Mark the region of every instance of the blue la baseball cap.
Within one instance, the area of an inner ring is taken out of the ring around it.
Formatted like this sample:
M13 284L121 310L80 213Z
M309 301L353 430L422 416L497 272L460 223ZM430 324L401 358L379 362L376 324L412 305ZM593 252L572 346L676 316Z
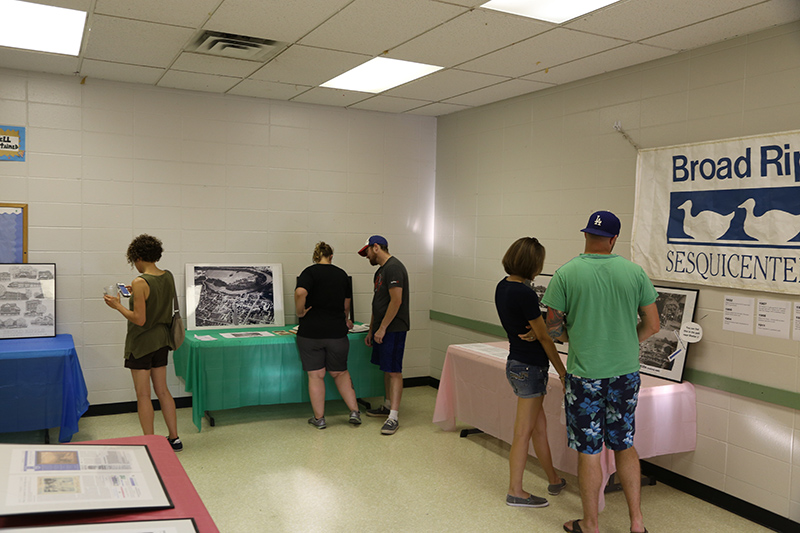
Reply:
M367 253L367 249L371 247L375 244L377 244L388 247L388 241L383 237L379 235L374 235L369 238L365 244L358 252L359 256L366 257Z
M607 237L613 237L619 235L621 225L619 220L616 215L608 211L597 211L590 216L586 227L581 232Z

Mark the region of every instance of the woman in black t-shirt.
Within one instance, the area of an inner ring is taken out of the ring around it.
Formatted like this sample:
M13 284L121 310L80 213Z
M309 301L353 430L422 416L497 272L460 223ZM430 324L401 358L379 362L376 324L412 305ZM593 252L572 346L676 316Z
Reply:
M542 272L545 255L544 247L534 237L523 237L514 242L503 257L502 263L508 276L498 283L495 295L496 308L502 325L509 339L509 352L506 368L507 378L518 398L512 445L509 455L510 480L506 503L511 506L528 507L543 507L548 505L547 500L525 492L522 487L523 475L528 457L529 442L532 442L539 461L549 480L548 492L551 496L559 494L567 482L555 472L547 438L546 419L542 405L547 390L549 359L563 381L566 370L549 335L539 307L537 293L524 283L527 279L533 279Z
M321 242L316 245L313 255L314 265L308 267L298 276L295 294L296 313L299 323L296 341L303 368L308 374L309 394L314 414L307 422L320 430L327 426L324 416L325 398L325 388L324 377L327 370L333 378L340 394L350 410L349 423L356 425L362 424L355 394L347 367L347 358L349 350L349 340L347 335L353 324L349 317L352 294L351 280L345 271L332 264L333 250L328 244Z

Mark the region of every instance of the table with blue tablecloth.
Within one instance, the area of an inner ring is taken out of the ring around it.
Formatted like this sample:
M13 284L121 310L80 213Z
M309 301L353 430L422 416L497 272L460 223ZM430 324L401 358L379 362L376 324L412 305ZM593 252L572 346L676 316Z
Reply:
M220 334L254 330L253 328L243 329L224 328L209 330L188 330L182 346L174 352L175 373L184 380L186 391L192 393L193 422L200 431L204 412L248 406L309 402L307 374L303 371L293 334L229 339ZM350 345L348 367L357 397L364 398L384 395L384 375L377 366L370 363L371 349L364 344L366 333L349 333ZM330 375L326 375L326 401L341 398ZM292 326L259 328L258 331L288 331ZM216 340L202 341L196 336L211 336Z
M78 421L88 408L88 393L72 337L68 334L61 334L54 337L0 340L0 422L0 432L20 432L60 427L59 442L69 442L78 429Z

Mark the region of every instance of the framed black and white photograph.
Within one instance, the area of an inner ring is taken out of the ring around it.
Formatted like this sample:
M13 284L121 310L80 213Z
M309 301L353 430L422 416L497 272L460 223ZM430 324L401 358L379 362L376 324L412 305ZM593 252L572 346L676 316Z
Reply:
M682 289L663 287L655 287L659 294L656 303L660 319L660 331L640 344L640 355L641 373L650 375L678 382L682 381L689 343L680 339L681 326L685 323L692 322L694 314L698 291L691 289Z
M539 304L543 317L546 323L547 311L547 306L543 305L541 302L548 285L553 276L552 275L540 274L533 280L526 280L525 284L532 288L537 294L539 300ZM569 345L570 344L555 340L555 346L560 353L567 354L568 352Z
M278 263L270 264L239 265L221 264L186 264L187 330L276 326L285 326L284 314L282 278L282 265Z
M56 297L55 283L56 265L52 263L0 263L0 339L12 338L54 337L56 333L55 319L56 311L55 301Z

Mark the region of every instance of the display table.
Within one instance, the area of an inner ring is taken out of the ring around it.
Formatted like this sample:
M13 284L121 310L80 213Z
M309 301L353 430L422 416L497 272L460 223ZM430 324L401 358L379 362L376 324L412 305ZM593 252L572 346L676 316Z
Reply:
M253 329L225 329L218 330L187 330L184 343L174 354L175 373L185 381L185 391L192 393L193 422L200 431L204 412L249 406L309 402L307 376L302 368L294 335L226 339L219 334L240 331L253 331ZM371 349L363 343L367 333L353 333L348 335L350 340L348 367L357 397L362 398L384 395L384 376L377 366L370 363ZM341 398L330 375L326 375L326 401ZM286 331L293 326L262 328L258 331ZM214 341L201 341L195 336L213 336Z
M128 512L124 511L112 511L82 512L24 515L0 517L0 529L11 527L59 525L87 523L193 518L200 533L214 533L219 531L166 438L162 436L141 436L90 441L83 444L118 445L146 445L151 453L153 460L168 494L174 506L173 509Z
M72 336L66 333L54 337L23 339L0 339L0 432L18 432L45 429L60 426L59 442L69 442L78 429L78 420L88 410L87 390Z
M456 430L456 419L508 443L512 442L517 400L505 375L508 342L484 344L450 345L447 351L436 401L433 422L446 431ZM689 383L675 383L643 374L636 415L636 429L634 444L641 458L691 451L696 448L696 403L694 387ZM548 438L555 468L577 476L578 452L567 447L566 420L562 385L552 369L544 404L548 425ZM604 487L616 469L613 453L604 448L601 454ZM604 496L601 491L600 508L604 507ZM531 444L529 454L535 455Z

